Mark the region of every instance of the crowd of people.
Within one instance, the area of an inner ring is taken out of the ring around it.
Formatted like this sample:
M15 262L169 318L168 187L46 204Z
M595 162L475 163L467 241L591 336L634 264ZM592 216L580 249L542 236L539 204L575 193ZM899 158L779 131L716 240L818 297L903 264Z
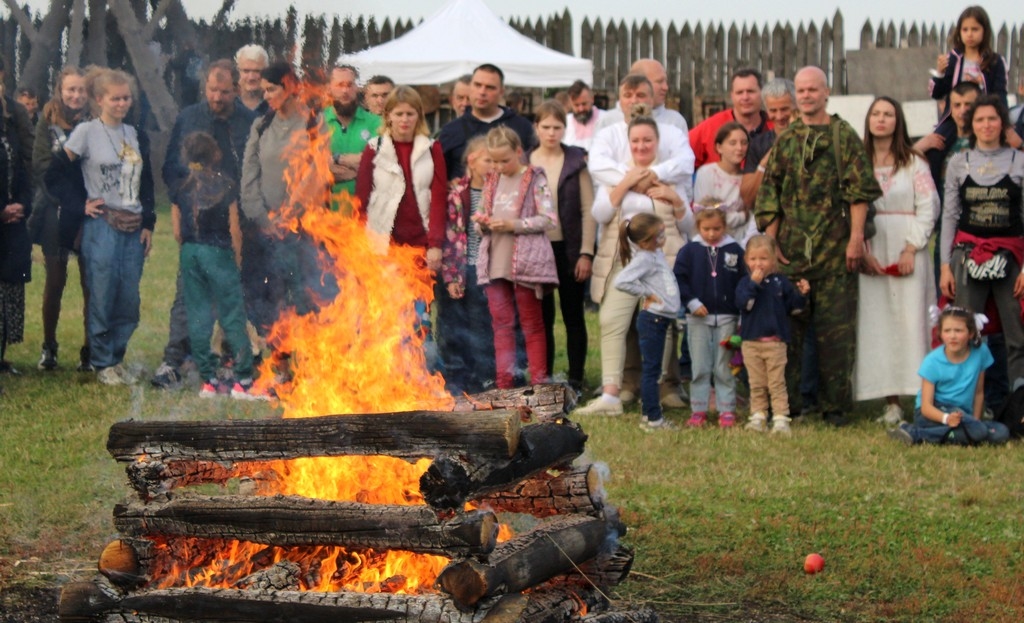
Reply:
M200 396L268 399L267 384L253 382L268 330L285 307L305 314L333 291L316 270L317 250L298 232L283 232L275 223L282 205L317 210L288 178L288 168L326 149L333 193L320 209L345 210L392 244L418 248L435 284L433 301L412 301L434 355L427 359L454 394L562 378L577 390L584 390L588 304L599 307L601 386L579 414L618 416L639 397L645 431L676 428L662 410L688 407L690 427L739 425L737 385L749 386L748 430L789 434L792 418L817 412L832 426L847 424L855 401L883 399L880 419L901 442L969 443L1006 441L1006 428L982 416L1024 382L1024 192L1024 155L1007 116L1005 61L992 51L992 26L983 8L968 7L952 32L951 51L938 58L927 88L944 110L934 132L912 144L900 102L878 96L867 111L862 138L847 121L828 113L827 74L813 65L767 83L755 69L738 69L731 78L730 107L689 128L685 118L665 105L669 90L666 69L654 59L639 59L619 84L615 109L598 110L590 87L579 81L526 117L502 104L506 88L501 68L486 63L454 82L449 96L454 118L432 139L419 91L378 75L361 83L356 66L332 66L321 97L306 97L295 69L253 44L207 66L200 100L182 110L172 130L161 173L171 200L171 225L181 253L166 348L150 383L164 389L179 387L188 360L200 371ZM139 286L156 219L146 123L137 113L135 80L118 69L65 67L33 125L34 93L4 96L0 148L0 372L16 373L5 357L7 345L24 340L25 287L31 272L31 244L41 245L45 269L41 371L58 368L57 324L71 256L79 262L86 323L77 367L112 385L137 382L122 362L139 318ZM556 296L565 332L566 372L554 371ZM899 398L917 394L913 418L905 416ZM216 319L222 328L220 354L210 347ZM227 360L233 375L217 373Z

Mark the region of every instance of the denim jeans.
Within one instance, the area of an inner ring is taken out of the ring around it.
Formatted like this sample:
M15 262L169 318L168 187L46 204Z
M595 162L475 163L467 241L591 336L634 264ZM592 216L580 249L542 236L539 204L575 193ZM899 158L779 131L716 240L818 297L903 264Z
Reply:
M690 395L692 412L706 412L709 406L711 378L714 374L717 408L719 413L735 411L735 381L730 368L731 351L719 345L733 335L736 329L736 320L720 321L717 326L709 325L691 315L688 319L687 326L689 348L691 357L692 377Z
M657 421L662 419L662 412L660 401L659 379L661 375L666 336L669 327L675 323L675 319L662 316L643 310L638 313L636 325L639 336L639 343L642 361L641 390L642 414L649 421Z
M914 415L914 424L908 429L915 442L936 444L971 445L986 443L995 445L1008 442L1009 436L1009 429L1001 423L992 421L982 421L963 413L960 425L954 428L926 418L921 412L920 408L916 408ZM948 412L956 410L954 406L944 405L936 405L942 412Z
M466 272L466 281L463 298L457 299L450 298L445 284L439 283L435 290L435 301L438 306L436 325L437 342L442 363L448 391L454 395L481 392L493 386L496 377L493 333L485 288L478 285L475 266L468 266Z
M90 363L98 370L116 365L123 361L129 340L140 322L140 298L139 289L144 263L144 248L140 240L140 231L126 233L115 230L102 218L86 218L83 227L81 250L86 270L86 280L90 294L87 322L90 347Z

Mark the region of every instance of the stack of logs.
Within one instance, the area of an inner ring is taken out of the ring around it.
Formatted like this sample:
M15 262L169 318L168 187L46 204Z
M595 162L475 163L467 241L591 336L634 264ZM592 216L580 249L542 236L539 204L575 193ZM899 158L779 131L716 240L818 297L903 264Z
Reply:
M564 416L576 400L570 389L554 384L517 390L487 392L458 400L453 411L333 416L282 420L178 422L121 422L110 428L108 451L124 463L136 498L114 507L114 522L122 537L105 548L95 580L69 584L62 590L60 620L129 623L188 621L288 622L393 621L424 623L618 623L657 622L657 615L649 609L613 610L605 591L629 575L633 554L617 540L626 531L604 502L600 475L594 465L570 465L584 450L586 435ZM390 592L385 581L372 592L324 592L301 590L308 570L293 562L273 563L226 588L151 588L156 542L178 538L248 541L274 548L331 545L357 551L403 550L444 556L452 559L436 579L436 592L409 594ZM214 497L181 491L181 487L251 478L266 461L350 455L385 455L410 460L433 458L419 484L426 505L400 506L331 501L279 495L229 495ZM528 514L538 519L535 527L498 545L496 512ZM469 501L479 510L463 511Z

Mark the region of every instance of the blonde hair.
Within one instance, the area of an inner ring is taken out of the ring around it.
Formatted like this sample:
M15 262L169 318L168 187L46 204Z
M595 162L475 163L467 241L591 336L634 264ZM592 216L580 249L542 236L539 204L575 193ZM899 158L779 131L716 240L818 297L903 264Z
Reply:
M632 257L632 250L629 242L639 245L657 236L659 232L659 228L663 223L661 218L653 214L644 212L622 222L620 226L619 237L619 253L622 266L628 264Z
M751 237L747 242L745 250L748 258L750 251L758 249L763 249L768 251L769 257L774 264L777 252L777 244L775 239L765 234L759 234Z
M506 126L498 126L491 129L486 136L486 145L489 150L501 149L506 147L516 151L522 148L522 143L518 135L512 130Z
M725 214L719 207L705 207L705 208L695 212L694 216L696 224L699 226L703 222L712 218L718 218L724 226L726 222Z
M482 135L477 135L468 141L463 152L462 161L465 169L472 166L478 156L478 152L487 149L486 136Z
M94 66L89 68L86 73L86 82L87 90L91 99L98 100L106 94L111 86L119 85L128 85L134 100L136 96L136 81L131 75L121 70Z
M384 123L379 127L382 134L390 134L391 130L388 118L391 112L400 104L409 104L416 112L418 117L414 134L429 136L429 130L425 118L422 98L414 88L404 85L400 85L391 91L385 103L383 114Z

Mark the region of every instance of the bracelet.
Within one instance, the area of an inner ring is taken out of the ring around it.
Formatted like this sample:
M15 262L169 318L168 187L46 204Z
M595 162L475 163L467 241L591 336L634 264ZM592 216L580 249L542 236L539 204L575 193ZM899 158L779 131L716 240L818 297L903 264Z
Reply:
M951 414L947 413L943 413L942 424L944 425L948 425L948 420Z

